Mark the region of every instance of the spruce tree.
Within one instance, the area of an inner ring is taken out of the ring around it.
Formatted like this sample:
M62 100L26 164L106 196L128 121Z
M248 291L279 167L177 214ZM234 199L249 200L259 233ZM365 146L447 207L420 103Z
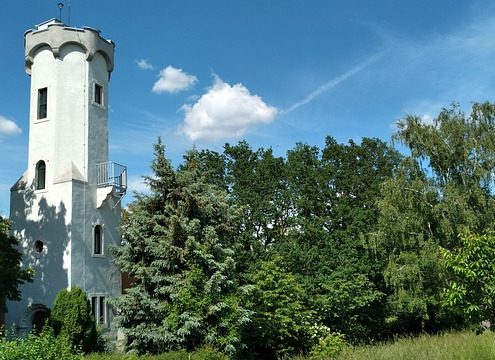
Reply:
M240 336L241 328L249 319L249 312L240 305L240 289L234 277L235 271L234 251L238 224L239 211L229 203L225 191L206 181L202 174L197 150L192 150L186 154L184 163L178 170L174 170L165 155L165 150L160 140L155 146L155 158L152 163L153 175L145 178L150 190L149 194L141 194L129 207L129 213L122 225L122 232L125 240L123 245L115 249L116 263L135 280L133 286L114 302L118 310L117 322L127 336L127 348L142 353L154 353L183 348L191 350L207 345L231 355L235 354L242 345Z

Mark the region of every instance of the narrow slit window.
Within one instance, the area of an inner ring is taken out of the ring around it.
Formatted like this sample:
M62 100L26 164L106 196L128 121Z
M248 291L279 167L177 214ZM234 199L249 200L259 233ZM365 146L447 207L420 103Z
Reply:
M103 105L103 87L100 85L96 83L94 83L94 101L96 104Z
M40 190L45 189L46 177L46 165L44 161L40 160L37 164L36 166L35 181L35 188L36 190Z
M105 298L104 296L100 296L99 298L98 315L98 323L100 324L104 324L105 322Z
M99 295L95 296L91 296L91 310L95 320L96 324L106 324L106 301L105 296Z
M102 250L103 245L102 232L102 228L100 225L96 225L94 229L94 244L93 253L96 255L102 255L103 251Z
M38 90L38 112L37 117L38 119L42 119L47 118L47 88L43 88Z
M98 297L95 296L91 297L91 307L92 313L95 318L96 321L96 317L95 315L97 312L97 298Z

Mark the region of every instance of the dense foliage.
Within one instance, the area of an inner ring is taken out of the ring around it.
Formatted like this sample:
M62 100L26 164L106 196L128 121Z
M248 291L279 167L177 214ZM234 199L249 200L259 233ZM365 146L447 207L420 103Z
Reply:
M50 328L46 328L39 334L30 334L24 338L20 338L10 339L0 338L0 360L82 360L83 356L79 354L75 354L68 339L63 336L55 337Z
M250 312L241 305L242 293L248 290L240 286L235 276L237 263L234 258L236 243L235 232L238 226L238 209L229 203L226 194L215 186L206 182L200 170L198 155L195 151L189 152L181 169L174 171L165 156L163 147L159 142L154 149L156 157L152 165L154 176L146 178L152 194L141 196L129 209L130 214L123 230L126 244L116 249L117 264L131 276L135 278L134 286L114 303L120 311L116 321L124 330L128 338L128 347L141 353L148 352L156 353L183 348L191 350L206 344L233 355L244 345L241 338L240 329L249 319Z
M368 343L398 335L440 331L493 318L491 262L492 232L495 222L495 104L473 104L472 113L466 116L456 105L442 111L431 124L411 115L398 122L394 141L408 148L408 157L381 140L364 138L358 143L341 144L327 136L323 150L307 144L298 144L283 157L275 155L272 149L253 149L244 141L234 145L226 144L223 153L207 150L188 152L177 170L173 169L160 142L156 145L152 176L147 178L150 194L139 195L126 214L122 229L126 243L115 250L118 265L135 279L134 286L115 302L119 310L118 321L128 336L128 348L153 353L182 348L190 350L207 345L238 358L272 358L301 353L324 355L349 344Z
M188 352L183 349L176 351L171 351L155 355L142 355L140 356L134 353L126 354L121 354L115 353L111 354L107 353L96 353L85 356L83 360L228 360L228 357L223 353L216 351L209 347L204 347L192 352Z
M32 281L33 273L32 269L21 268L21 253L17 250L18 242L16 238L8 235L9 225L8 220L4 219L0 216L0 301L0 312L6 312L7 310L5 302L5 299L12 300L20 300L21 294L19 290L19 286L26 282Z
M50 323L56 336L67 339L72 349L88 353L94 351L98 351L98 339L95 322L91 310L86 293L81 289L73 286L70 290L64 289L58 293L52 305L50 316Z
M442 249L442 253L449 280L448 286L444 289L443 298L446 305L460 312L470 320L480 325L484 321L495 322L495 309L494 305L495 295L495 237L494 233L480 236L466 233L460 237L461 246L451 251L447 249Z

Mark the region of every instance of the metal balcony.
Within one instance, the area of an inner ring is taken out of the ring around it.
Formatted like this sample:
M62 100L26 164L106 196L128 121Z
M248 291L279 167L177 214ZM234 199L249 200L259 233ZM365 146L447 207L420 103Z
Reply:
M96 165L97 187L110 187L110 186L114 188L114 192L121 196L125 195L127 188L127 167L114 162L106 162L104 163L100 163Z

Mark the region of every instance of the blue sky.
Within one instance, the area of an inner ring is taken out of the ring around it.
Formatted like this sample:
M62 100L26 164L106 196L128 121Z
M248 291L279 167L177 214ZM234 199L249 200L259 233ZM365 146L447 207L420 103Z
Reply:
M113 0L71 0L71 25L76 27L89 26L100 29L103 36L116 42L115 66L110 85L110 159L128 166L131 190L143 190L141 176L149 173L153 143L161 135L170 159L178 165L185 151L193 146L221 151L224 144L246 139L253 147L272 147L278 155L283 155L299 141L322 147L327 134L341 142L374 136L389 142L396 121L408 114L417 114L427 121L454 100L467 110L474 101L493 101L495 92L495 5L488 1L418 0L389 1L275 0L147 0L139 1ZM0 44L0 214L9 215L9 188L27 168L29 79L24 70L23 33L34 25L59 15L56 1L40 0L6 1L2 2ZM67 0L62 19L67 22ZM125 202L133 201L130 193Z

